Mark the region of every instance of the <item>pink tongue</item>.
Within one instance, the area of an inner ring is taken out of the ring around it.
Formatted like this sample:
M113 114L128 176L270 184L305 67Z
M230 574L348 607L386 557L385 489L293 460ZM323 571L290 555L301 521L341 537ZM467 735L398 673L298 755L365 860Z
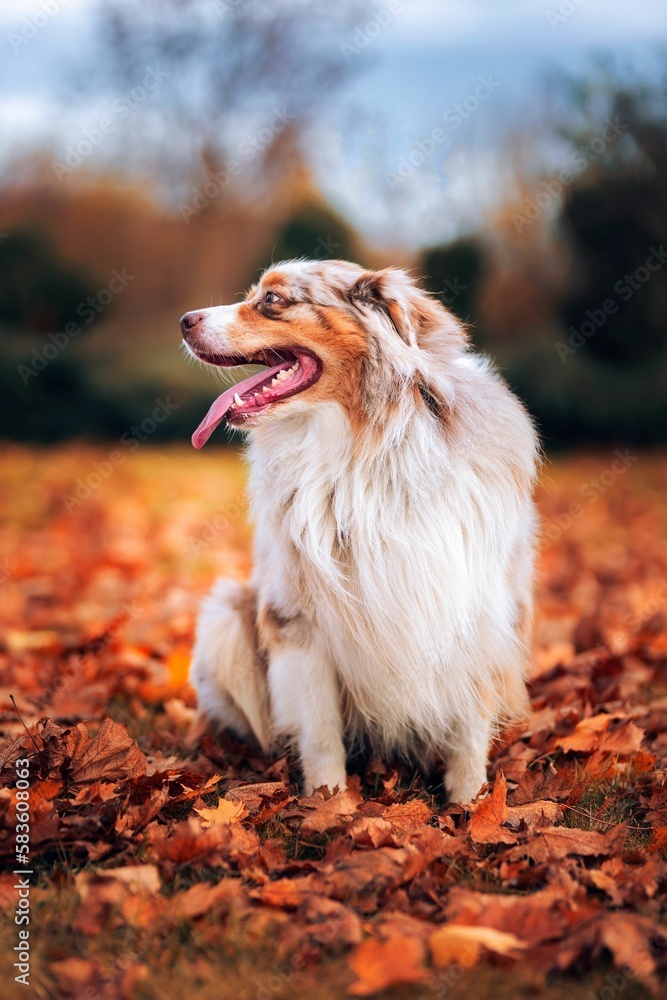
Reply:
M268 378L272 378L281 370L286 367L286 361L270 369L265 369L261 372L229 388L216 399L210 408L206 416L192 436L192 445L199 450L208 440L214 431L223 421L233 402L236 392L240 395L253 389Z

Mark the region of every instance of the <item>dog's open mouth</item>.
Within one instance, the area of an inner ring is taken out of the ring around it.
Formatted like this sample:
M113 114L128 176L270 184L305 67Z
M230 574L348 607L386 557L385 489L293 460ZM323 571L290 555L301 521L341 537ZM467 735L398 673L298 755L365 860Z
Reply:
M197 356L205 362L220 367L234 367L244 365L268 365L267 369L232 386L217 398L192 437L192 445L198 449L206 443L214 431L225 419L232 425L239 426L250 417L264 412L282 401L303 391L315 383L321 375L322 363L313 354L297 348L264 351L252 356L231 356L213 355L197 352Z

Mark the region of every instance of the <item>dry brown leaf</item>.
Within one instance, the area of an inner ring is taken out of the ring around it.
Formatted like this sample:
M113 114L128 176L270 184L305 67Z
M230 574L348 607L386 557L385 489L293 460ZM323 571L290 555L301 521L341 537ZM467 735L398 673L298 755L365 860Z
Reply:
M309 875L298 878L285 878L270 882L261 888L249 891L251 898L256 899L267 905L291 910L295 910L309 899L314 890L314 877Z
M135 741L129 736L126 725L117 723L107 716L102 723L96 736L92 740L82 722L75 729L67 731L63 744L65 753L71 760L69 769L72 782L76 784L101 780L110 781L130 777L138 777L146 772L147 760Z
M527 842L512 849L506 857L510 860L521 857L528 857L537 862L545 862L561 860L569 855L576 856L608 856L622 849L626 834L625 826L620 824L607 833L603 833L559 826L536 828L533 835Z
M221 797L216 807L211 808L205 807L194 810L200 818L204 829L220 825L224 825L240 821L247 815L247 810L242 802L233 802Z
M34 650L58 654L63 651L63 635L55 631L26 631L14 629L10 629L5 632L3 639L7 649L14 653L21 653Z
M655 960L651 952L650 942L660 931L649 919L637 915L618 912L611 912L599 924L599 942L611 952L618 967L631 969L637 978L656 993L658 986Z
M564 878L554 885L526 895L487 893L476 891L459 886L453 887L448 896L445 909L448 925L483 926L512 934L531 946L561 939L573 925L590 916L597 908L590 909L584 888Z
M177 770L172 772L170 769L167 775L178 777L180 786L185 790L177 796L172 796L172 801L177 801L181 802L199 798L216 788L217 784L221 781L221 775L212 775L205 783L201 783L198 775L185 775ZM188 784L184 783L184 778L194 783L194 787Z
M502 826L510 815L506 804L507 790L507 784L503 772L498 772L491 793L477 804L470 820L469 831L471 837L476 843L489 844L504 843L513 845L516 841L516 834Z
M170 900L160 895L149 895L132 893L125 897L120 904L120 913L125 921L134 928L142 929L155 928L168 912L170 908Z
M151 791L148 795L138 802L127 805L117 818L114 827L116 834L121 835L134 835L143 828L160 813L163 807L170 801L168 789L164 786Z
M402 835L398 829L385 819L378 817L371 817L365 816L354 821L346 828L345 833L356 845L376 848L386 846L400 846Z
M362 922L353 910L339 902L322 896L308 895L299 907L298 917L306 922L305 930L311 939L327 947L359 944L362 938Z
M427 978L427 972L424 966L425 946L419 939L407 937L394 937L384 941L368 940L359 945L349 961L350 966L357 976L357 980L347 989L350 994L360 996L368 996L398 984L422 982Z
M644 864L627 864L620 856L614 856L603 862L600 869L592 869L587 873L590 880L596 887L607 893L615 906L621 906L643 899L648 900L655 897L660 887L667 879L667 864L653 854Z
M534 802L515 806L509 806L507 823L514 827L522 822L530 825L547 823L552 825L562 818L563 808L556 802L548 800L539 800Z
M570 735L556 740L554 745L566 751L589 753L598 750L608 753L631 755L639 750L645 733L621 712L607 714L603 713L581 720Z
M413 879L444 853L445 839L439 831L431 826L414 832L403 841L400 848L384 847L371 851L357 851L337 862L323 867L317 875L317 884L322 886L328 895L351 904L355 902L364 909L377 907L378 897Z
M116 797L116 782L111 782L97 781L84 786L77 790L73 800L76 804L95 804L103 802Z
M172 920L185 918L195 919L213 911L226 913L232 904L242 897L241 885L238 880L225 879L215 885L208 883L197 883L185 890L174 895L170 901L170 909L169 914Z
M522 941L514 935L491 927L479 926L468 927L448 924L437 929L429 938L429 946L434 964L440 969L454 962L466 968L475 964L484 950L503 955L515 955L526 947L526 943Z
M319 794L309 799L302 799L300 803L312 808L305 816L301 825L302 834L307 837L316 834L321 834L345 827L354 816L363 799L359 790L353 787L348 788L325 799Z
M424 802L418 799L414 799L405 803L396 803L386 808L383 813L383 818L401 831L408 832L419 828L429 823L432 813L431 808Z
M660 934L661 930L649 918L630 913L612 911L599 914L581 926L567 939L562 943L555 955L555 966L561 969L569 969L584 953L598 959L606 948L612 954L616 967L627 970L657 996L658 990L655 961L649 943Z
M69 957L51 963L51 970L55 976L59 986L63 992L73 996L82 996L89 990L91 997L100 991L96 987L103 982L94 963L90 960L74 957Z
M252 812L260 809L266 799L291 797L290 786L285 782L261 782L247 785L238 785L229 789L226 794L229 799L241 801Z
M155 865L144 864L142 865L133 865L116 868L102 869L97 873L100 879L117 879L125 885L133 893L145 892L156 893L160 891L162 885L158 869Z
M206 859L210 864L217 857L230 861L241 868L247 866L259 848L259 839L254 829L247 829L239 823L213 826L204 830L200 821L192 817L187 821L177 824L169 837L161 830L153 831L149 850L158 860L176 865L191 863Z

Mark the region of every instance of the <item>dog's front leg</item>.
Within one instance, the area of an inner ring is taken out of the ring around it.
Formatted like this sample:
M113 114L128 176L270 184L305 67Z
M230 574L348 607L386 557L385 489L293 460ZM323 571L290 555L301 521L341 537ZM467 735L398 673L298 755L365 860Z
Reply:
M491 717L481 706L479 712L473 717L461 721L457 734L457 739L446 755L446 767L445 786L450 802L467 803L477 795L487 779L487 765L491 735Z
M340 693L335 668L328 654L314 643L306 649L293 645L281 646L271 657L269 667L269 685L274 726L279 735L291 738L296 742L301 760L306 795L321 786L326 786L332 791L337 787L342 791L346 786L345 755Z

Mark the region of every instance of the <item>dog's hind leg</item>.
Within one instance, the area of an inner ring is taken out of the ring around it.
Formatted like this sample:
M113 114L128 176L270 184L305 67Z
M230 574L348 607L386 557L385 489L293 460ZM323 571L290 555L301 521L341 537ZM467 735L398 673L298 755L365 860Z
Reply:
M253 587L228 579L218 579L210 595L203 602L198 621L196 639L190 671L190 681L197 693L200 714L206 719L243 737L254 736L265 751L269 745L269 703L265 664L258 650L256 628L256 595Z

